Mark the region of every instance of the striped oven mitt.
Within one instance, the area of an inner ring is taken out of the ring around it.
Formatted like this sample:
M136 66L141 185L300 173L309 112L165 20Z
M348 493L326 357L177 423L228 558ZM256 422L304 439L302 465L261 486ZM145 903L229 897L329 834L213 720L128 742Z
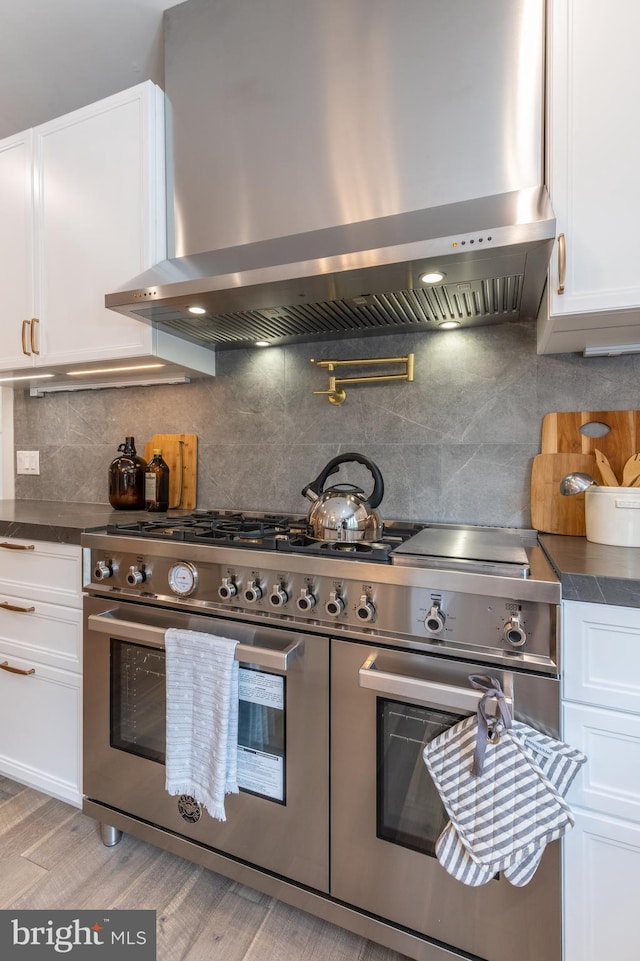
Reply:
M586 756L576 749L525 724L514 720L509 733L518 738L531 760L548 779L560 796L564 797L580 768L586 761ZM455 878L470 886L479 886L487 883L496 875L494 869L479 862L467 850L457 834L452 822L448 822L438 839L435 847L436 855L441 865ZM507 880L517 886L524 886L530 881L538 867L544 851L543 847L528 856L520 858L516 852L513 862L504 868L502 872Z
M518 738L511 733L512 721L499 683L495 679L470 676L473 685L486 689L479 703L477 715L465 719L437 737L424 748L423 757L459 839L472 859L496 873L505 869L517 861L535 854L549 842L562 836L575 823L569 807L539 767L534 764ZM486 703L494 697L498 705L498 718L489 718Z

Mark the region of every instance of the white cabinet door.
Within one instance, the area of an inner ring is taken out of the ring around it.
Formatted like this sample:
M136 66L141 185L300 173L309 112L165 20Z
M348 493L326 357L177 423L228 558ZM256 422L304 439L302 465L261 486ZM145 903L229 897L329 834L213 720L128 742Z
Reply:
M640 306L640 272L638 268L638 213L640 209L640 125L636 117L640 98L640 71L638 67L638 37L640 33L640 4L624 0L551 0L549 13L548 184L557 220L557 232L566 238L566 271L564 293L559 295L559 263L554 254L550 274L550 315L580 313Z
M0 263L2 267L2 289L3 311L0 326L0 368L5 369L18 369L34 365L30 341L31 321L34 313L33 292L33 266L32 137L31 130L0 141Z
M564 942L564 961L637 961L640 953L638 930L638 879L640 875L640 826L577 810L575 827L564 837L565 868L564 873L565 907Z
M166 256L164 154L164 96L158 87L148 82L34 129L36 188L35 220L38 240L36 257L35 312L39 319L40 349L39 363L49 365L134 357L150 353L152 333L147 325L104 308L104 295Z

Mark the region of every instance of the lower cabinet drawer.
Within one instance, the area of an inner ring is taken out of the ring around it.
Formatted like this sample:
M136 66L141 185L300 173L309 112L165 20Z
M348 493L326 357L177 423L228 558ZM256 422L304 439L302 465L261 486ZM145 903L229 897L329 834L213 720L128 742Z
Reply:
M82 695L80 675L12 656L0 649L0 664L6 663L0 671L0 773L77 806L81 804L81 739ZM34 671L22 674L12 671Z
M6 595L0 592L0 649L19 657L28 658L73 672L82 671L82 610L74 608Z
M579 749L587 756L587 762L582 767L568 794L569 803L640 824L640 716L601 709L579 704L565 703L563 707L563 737L566 742Z

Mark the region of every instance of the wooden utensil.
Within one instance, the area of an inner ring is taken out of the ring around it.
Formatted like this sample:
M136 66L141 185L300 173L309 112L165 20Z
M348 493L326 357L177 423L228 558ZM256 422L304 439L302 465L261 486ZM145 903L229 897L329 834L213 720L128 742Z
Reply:
M196 506L197 468L197 434L156 434L145 444L144 457L147 462L151 459L154 449L161 448L163 458L169 467L170 472L169 481L169 509L179 508L187 510L194 510Z
M552 453L536 455L533 460L531 482L531 508L532 528L547 533L584 536L586 532L585 521L585 493L568 496L560 495L560 482L564 476L577 470L597 477L597 466L594 454L579 454Z
M631 456L624 465L622 480L622 486L632 486L635 480L640 477L640 453L636 453Z
M598 468L601 476L602 482L605 486L611 486L615 487L620 485L608 459L599 449L595 449L594 452Z
M615 475L621 477L624 464L632 454L640 450L640 411L632 410L621 410L617 411L600 411L554 412L546 414L543 418L542 424L541 453L593 453L597 447L608 460ZM592 425L604 425L603 430L609 428L608 432L593 436L598 430Z

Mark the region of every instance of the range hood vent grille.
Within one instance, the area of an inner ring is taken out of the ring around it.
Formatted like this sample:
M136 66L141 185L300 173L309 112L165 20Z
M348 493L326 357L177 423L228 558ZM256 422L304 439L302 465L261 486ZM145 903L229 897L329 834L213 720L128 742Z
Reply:
M352 332L376 334L432 329L445 322L456 321L466 326L500 323L517 319L521 305L523 278L520 274L457 284L443 284L419 290L403 290L385 294L364 295L356 298L256 310L247 310L193 318L177 308L158 304L138 309L134 312L143 319L152 321L157 327L195 342L214 345L241 346L260 340L279 343L316 338L348 335Z

